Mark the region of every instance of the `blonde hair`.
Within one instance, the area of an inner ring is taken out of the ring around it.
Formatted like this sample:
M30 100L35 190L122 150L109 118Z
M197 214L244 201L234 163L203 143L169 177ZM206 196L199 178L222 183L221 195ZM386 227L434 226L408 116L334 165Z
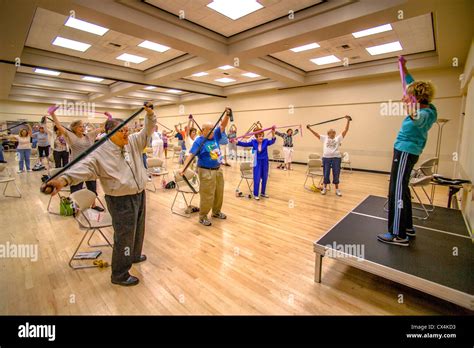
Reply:
M407 86L406 89L407 94L413 95L419 103L427 104L431 102L434 96L435 92L435 88L433 84L429 81L414 81Z
M82 122L82 120L76 120L72 122L71 122L70 127L74 132L75 130L75 128L79 126Z

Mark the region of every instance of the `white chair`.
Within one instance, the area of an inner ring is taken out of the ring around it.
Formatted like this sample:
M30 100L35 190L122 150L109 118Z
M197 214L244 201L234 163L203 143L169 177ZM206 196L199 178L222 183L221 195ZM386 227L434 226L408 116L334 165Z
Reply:
M147 159L147 167L148 167L147 171L150 176L151 174L151 181L150 181L153 186L153 190L148 188L146 189L153 192L157 192L157 188L154 182L153 178L156 177L160 177L163 181L168 176L168 172L163 166L163 160L159 158L153 158L153 157Z
M106 246L113 247L110 242L104 234L101 229L109 227L112 227L112 218L108 212L99 212L91 208L94 204L96 197L95 193L86 189L82 189L71 194L70 197L77 209L75 216L75 218L78 223L81 230L85 230L84 234L69 261L69 266L74 269L94 268L102 266L98 265L83 265L85 264L75 265L75 261L77 262L76 256L84 241L87 235L91 232L87 243L90 247L99 247ZM90 244L90 241L96 231L100 234L107 244L95 245Z
M344 152L342 157L341 164L341 169L345 169L349 168L351 174L352 172L352 167L350 157L348 152Z
M10 170L5 163L0 163L0 184L5 184L3 191L3 195L6 197L21 198L22 196L21 192L17 186L15 177L11 174ZM16 190L18 195L10 195L6 193L7 187L11 182L14 186Z
M438 164L438 158L431 158L421 163L417 168L412 171L409 186L420 204L421 208L413 206L413 209L420 210L424 211L425 215L423 217L419 217L414 215L415 218L425 220L429 217L429 213L434 211L435 207L433 203L433 198L429 196L425 188L427 186L432 185L432 180L435 166ZM416 190L419 186L422 190L428 200L429 204L425 205L422 201Z
M191 169L187 169L185 173L186 178L193 186L194 190L186 183L183 177L179 174L179 170L173 170L175 184L176 194L173 201L171 208L172 213L183 216L189 218L191 214L188 212L188 208L191 207L191 204L195 196L199 191L199 179L197 173ZM174 209L177 199L180 194L183 197L186 207L184 212L179 211ZM186 195L191 195L191 198L189 202L186 198Z
M47 208L48 213L56 215L60 215L59 213L50 209L51 203L53 199L54 196L50 195L48 203ZM70 193L70 190L68 185L67 187L63 187L57 194L57 195L60 201L63 196L60 194L63 193ZM51 177L55 175L61 168L55 168L50 170L49 175Z
M314 159L320 159L323 157L318 153L313 153L309 154L308 158L309 160Z
M252 168L253 163L251 162L241 162L240 165L241 179L236 189L236 191L240 191L240 186L243 180L245 180L247 184L249 191L251 195L253 194L252 190L253 180L253 166Z
M173 154L172 159L173 163L174 163L176 159L176 163L180 162L179 161L182 150L182 147L178 145L175 145L173 148Z
M320 186L323 179L324 175L322 167L322 160L320 159L310 159L308 161L306 174L306 178L304 184L304 188L312 192L311 187L307 187L306 185L308 178L311 178L313 186L318 187ZM318 178L319 177L320 179L317 186L316 185L314 181L314 178Z
M281 163L280 164L284 162L284 158L282 154L281 155L281 151L277 149L273 149L272 152L272 160L275 162Z

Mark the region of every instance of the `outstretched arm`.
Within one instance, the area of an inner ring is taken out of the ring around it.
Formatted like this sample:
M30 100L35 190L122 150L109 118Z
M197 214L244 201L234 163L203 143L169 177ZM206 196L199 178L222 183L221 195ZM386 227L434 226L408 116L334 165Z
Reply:
M53 112L50 113L51 116L55 125L59 131L60 134L63 135L66 133L66 130L62 125L55 114L54 110Z
M345 117L347 121L346 124L345 128L342 132L342 135L345 139L347 132L348 132L351 119L350 116L346 115Z
M229 121L231 110L229 107L226 107L226 113L222 121L221 120L220 128L222 133L224 133Z
M311 128L308 124L307 126L307 129L311 132L319 139L320 139L320 134L315 131L312 129Z

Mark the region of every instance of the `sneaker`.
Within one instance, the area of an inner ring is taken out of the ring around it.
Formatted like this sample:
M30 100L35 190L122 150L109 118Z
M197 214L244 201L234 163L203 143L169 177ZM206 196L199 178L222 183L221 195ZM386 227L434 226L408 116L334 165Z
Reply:
M24 170L18 170L17 173L19 174L24 172Z
M32 172L32 170L31 169L27 169L27 172Z
M413 238L416 237L416 230L413 228L409 229L406 229L406 233L408 236Z
M386 234L379 234L377 237L378 240L385 243L397 245L402 246L409 246L409 242L408 238L401 238L393 234L389 233L384 233Z
M227 217L224 213L220 212L217 214L213 214L212 217L220 219L226 219Z
M285 171L287 171L287 168L285 167L282 169Z
M327 191L326 188L322 188L321 190L321 194L324 195L325 195Z
M96 206L91 209L93 209L99 212L104 212L105 211L102 207Z
M261 199L257 196L254 196L255 201L256 200L260 200Z
M336 195L338 196L342 196L342 194L340 190L338 189L336 189Z
M200 223L205 226L211 226L212 224L210 220L206 217L201 219L200 218L199 223Z
M267 198L269 198L269 195L265 194L261 194L260 197Z

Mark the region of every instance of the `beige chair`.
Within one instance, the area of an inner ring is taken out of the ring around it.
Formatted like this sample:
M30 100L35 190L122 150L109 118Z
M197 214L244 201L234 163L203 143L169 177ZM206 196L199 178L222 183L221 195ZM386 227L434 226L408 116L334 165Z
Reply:
M13 176L12 175L10 170L5 163L0 163L0 184L5 184L3 191L3 195L6 197L21 198L22 196L21 192L17 186L15 177ZM16 190L18 195L10 195L6 193L8 187L11 182L14 186Z
M176 194L173 201L171 208L172 213L183 216L189 218L191 214L188 211L188 207L190 207L195 196L199 191L199 179L197 173L190 169L186 169L185 176L190 183L194 187L192 188L190 187L179 173L179 170L174 170L173 172L175 184ZM184 212L179 211L174 208L177 201L179 194L183 197L184 202L186 205ZM189 204L186 195L191 195L189 202Z
M284 158L280 150L276 149L273 149L272 152L272 159L274 162L278 162L280 164L284 162Z
M101 229L109 227L112 227L112 218L108 212L98 212L91 208L95 202L96 196L93 192L86 189L82 189L71 194L70 197L77 210L75 216L75 218L78 223L80 229L84 231L81 239L69 261L69 266L74 269L95 268L101 266L90 264L86 265L78 261L76 257L87 235L90 234L87 244L91 247L101 247L106 246L113 247L110 242L104 234ZM106 244L96 245L90 244L90 241L96 231L99 233L106 242ZM75 263L81 263L78 265Z
M438 163L438 158L431 158L421 163L417 168L412 171L409 186L411 190L414 194L420 204L421 208L413 206L413 209L420 210L425 213L423 217L419 217L414 214L414 218L425 220L429 218L429 213L434 211L435 207L433 203L433 196L429 196L425 188L427 186L432 185L432 180L434 172L434 169ZM425 196L428 200L429 204L424 204L417 192L415 188L421 188Z
M320 159L323 157L318 153L313 153L309 154L308 158L309 160L314 159Z
M312 181L312 185L318 187L320 186L324 176L322 166L322 160L320 159L310 159L308 161L306 174L306 178L304 184L304 188L312 192L311 187L307 187L306 184L309 177ZM315 185L314 178L320 178L320 179L317 186L316 183Z
M159 158L156 158L152 157L147 159L147 168L148 166L147 173L151 176L151 180L150 182L153 186L153 190L148 188L146 189L153 192L157 192L157 188L154 181L154 177L158 177L162 179L163 181L168 175L168 171L163 166L163 160Z
M341 169L349 169L351 174L352 172L352 167L349 153L348 152L344 152L342 157L341 164Z
M182 151L182 150L181 146L177 145L176 145L172 147L173 151L172 161L178 163L179 161L180 155Z
M48 213L56 215L60 215L59 212L57 212L53 210L50 209L51 203L53 199L56 195L55 196L49 195L49 199L48 203L47 208ZM67 187L63 187L58 193L57 195L60 201L63 196L61 193L70 193L70 190L68 185ZM55 175L58 171L62 169L63 168L55 168L50 170L49 175L51 177Z
M253 190L252 192L253 178L253 163L251 162L241 162L240 165L241 179L236 189L236 191L240 191L240 186L243 180L245 180L247 184L249 190L249 194L251 194L252 196Z

